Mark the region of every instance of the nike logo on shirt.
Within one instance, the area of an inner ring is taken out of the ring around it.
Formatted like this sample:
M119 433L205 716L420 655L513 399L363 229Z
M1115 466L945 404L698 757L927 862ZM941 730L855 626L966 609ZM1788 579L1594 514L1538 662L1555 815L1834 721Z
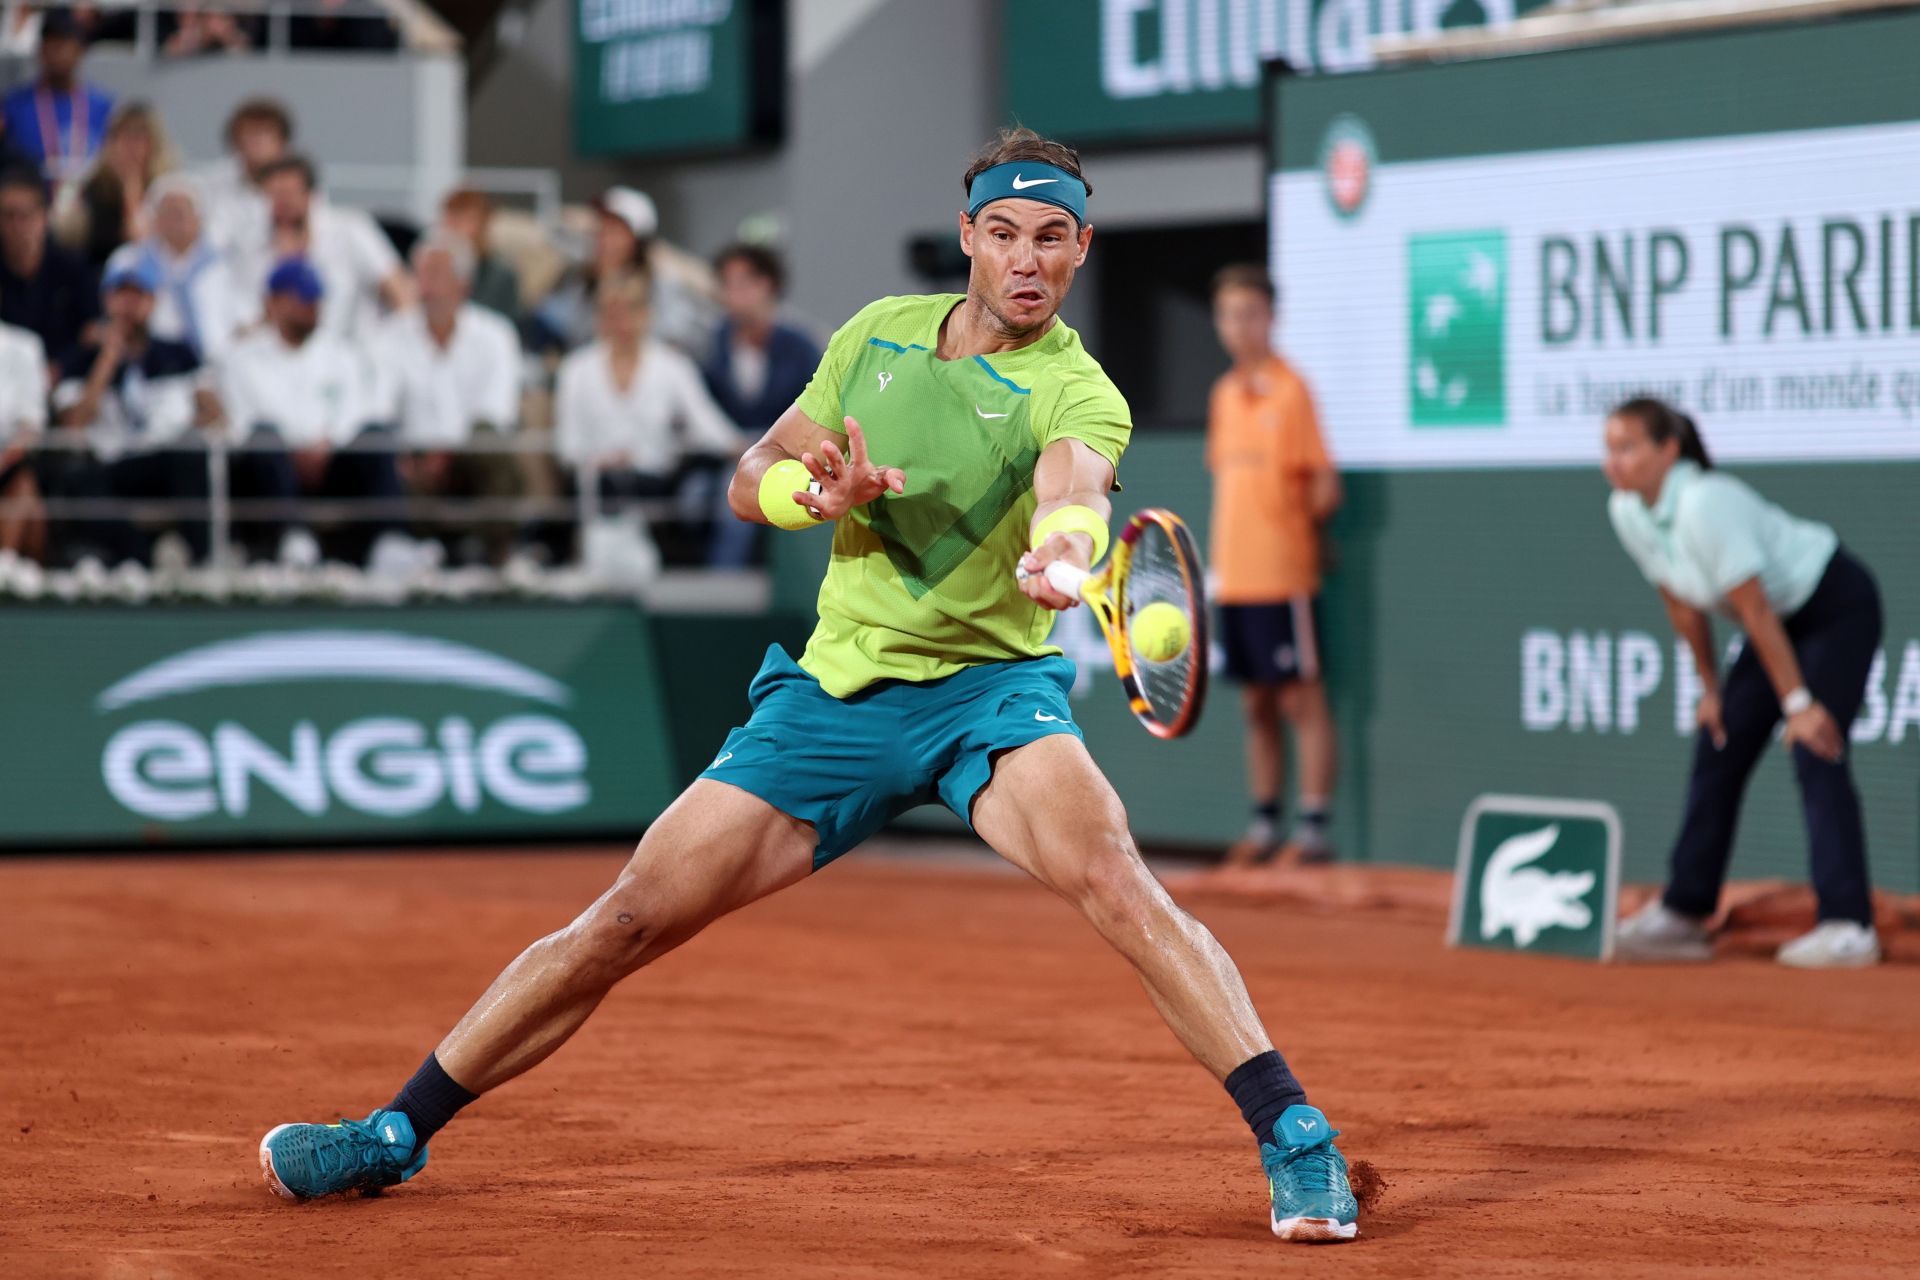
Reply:
M1001 419L1009 416L1009 412L989 413L984 410L976 403L975 408L976 414L983 419Z
M1024 190L1033 186L1057 183L1059 179L1047 179L1025 180L1017 173L1011 184L1015 190Z
M1061 722L1062 718L1042 712L1036 711L1034 717L1036 721L1045 722Z

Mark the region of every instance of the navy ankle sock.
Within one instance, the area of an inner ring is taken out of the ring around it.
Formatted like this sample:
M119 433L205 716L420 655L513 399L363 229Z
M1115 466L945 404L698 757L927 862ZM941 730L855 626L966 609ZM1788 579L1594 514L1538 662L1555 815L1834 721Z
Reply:
M479 1096L453 1080L440 1065L436 1054L430 1054L420 1067L401 1089L386 1109L405 1113L412 1123L416 1137L416 1150L423 1146L463 1108Z
M1226 1077L1225 1086L1250 1126L1258 1143L1274 1143L1273 1124L1289 1106L1306 1103L1306 1094L1277 1050L1269 1050L1244 1062Z

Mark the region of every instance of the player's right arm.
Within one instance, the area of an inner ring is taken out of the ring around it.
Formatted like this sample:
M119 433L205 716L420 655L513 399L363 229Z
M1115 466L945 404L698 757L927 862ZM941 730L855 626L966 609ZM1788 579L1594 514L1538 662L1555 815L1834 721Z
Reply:
M813 421L796 403L742 456L729 488L729 507L743 521L770 525L775 523L762 505L761 484L768 470L784 460L799 461L819 487L818 492L796 489L789 498L822 521L836 520L854 508L875 500L884 492L903 493L906 479L903 469L876 465L868 456L863 432L853 417L843 418L841 430L829 429Z

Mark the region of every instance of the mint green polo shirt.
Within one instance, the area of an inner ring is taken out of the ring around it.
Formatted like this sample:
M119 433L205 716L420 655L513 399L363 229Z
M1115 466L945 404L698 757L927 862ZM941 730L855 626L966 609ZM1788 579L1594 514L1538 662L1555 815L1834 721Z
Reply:
M1756 577L1771 608L1784 619L1800 609L1812 595L1839 545L1835 531L1825 524L1796 517L1764 499L1742 480L1681 459L1668 471L1657 502L1650 507L1636 494L1616 491L1609 501L1609 516L1621 543L1647 580L1692 607L1729 613L1726 602L1730 590Z

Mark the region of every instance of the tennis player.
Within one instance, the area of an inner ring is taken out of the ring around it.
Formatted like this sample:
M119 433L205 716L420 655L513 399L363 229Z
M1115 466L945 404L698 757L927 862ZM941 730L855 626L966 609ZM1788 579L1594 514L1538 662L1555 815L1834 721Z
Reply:
M1234 964L1207 929L1174 904L1137 855L1120 801L1085 749L1067 699L1074 669L1047 640L1055 611L1073 606L1037 572L1057 558L1086 569L1105 552L1115 467L1131 432L1127 404L1057 313L1091 244L1086 184L1074 150L1019 129L1001 134L968 167L958 234L973 263L966 295L894 297L867 306L837 332L805 392L742 459L729 496L740 518L787 528L834 521L833 556L818 599L819 624L798 661L774 646L750 686L751 719L731 733L709 768L649 829L617 881L569 926L534 943L502 973L389 1103L361 1121L278 1126L261 1141L261 1165L270 1188L293 1200L399 1184L423 1169L432 1137L465 1105L540 1063L580 1027L613 986L728 912L808 877L907 809L937 797L1001 855L1071 902L1134 968L1171 1030L1226 1087L1254 1132L1271 1188L1270 1227L1284 1240L1352 1239L1358 1211L1333 1131L1273 1047ZM792 459L804 464L794 484L769 471Z

